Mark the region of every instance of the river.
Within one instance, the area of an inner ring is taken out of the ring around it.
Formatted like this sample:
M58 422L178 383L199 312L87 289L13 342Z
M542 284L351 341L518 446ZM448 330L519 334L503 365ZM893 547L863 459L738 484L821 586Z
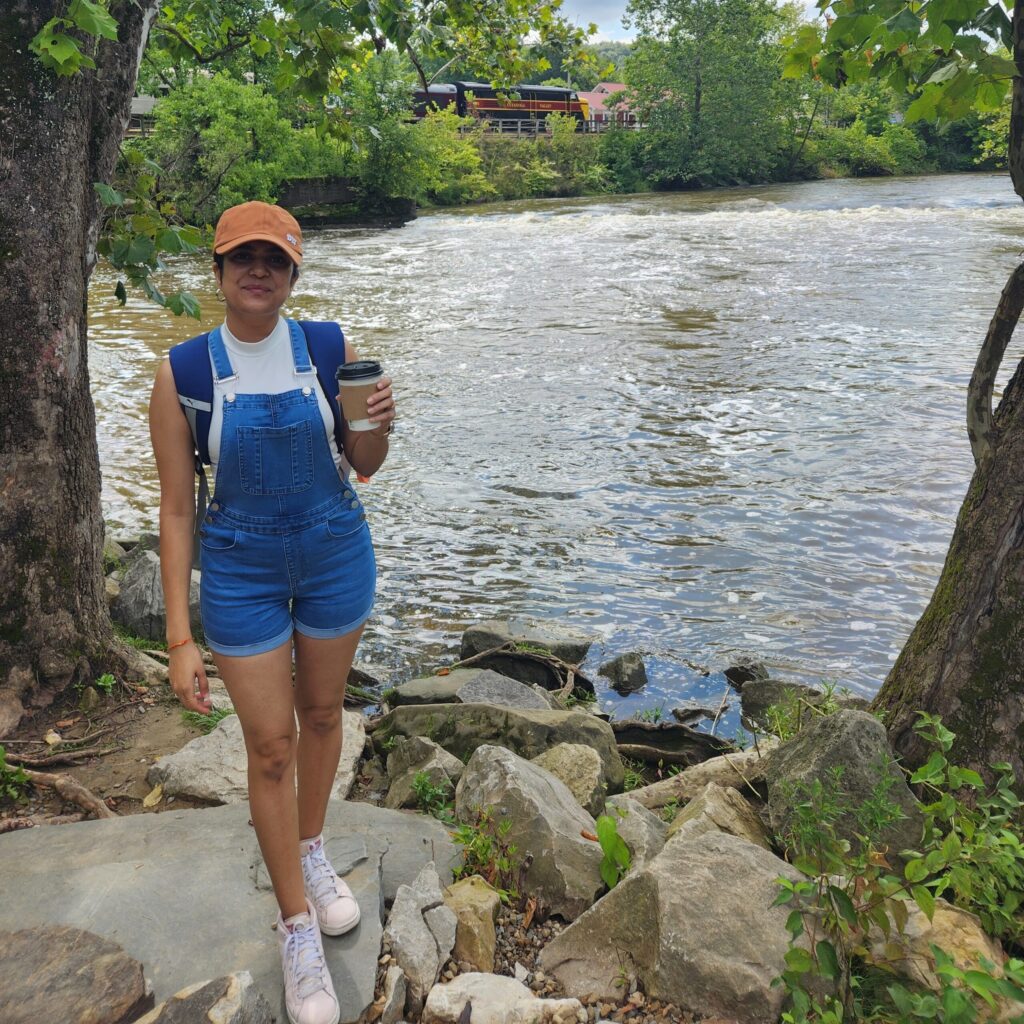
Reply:
M387 466L363 489L380 563L380 597L361 652L401 679L450 657L467 623L512 614L565 621L601 638L587 664L626 650L644 651L651 683L627 702L611 696L620 713L685 698L719 700L723 669L738 652L758 655L784 677L835 681L865 695L877 689L932 592L973 466L964 427L965 386L998 294L1020 251L1024 212L1004 175L961 175L819 182L691 193L526 202L429 213L398 230L329 229L310 232L291 311L298 318L339 320L362 354L381 358L395 379L401 412ZM90 356L104 485L104 512L116 532L155 528L159 494L145 424L150 383L166 347L197 329L136 299L118 308L110 272L98 272L90 295ZM164 285L192 287L202 301L207 328L219 320L206 258L178 259Z

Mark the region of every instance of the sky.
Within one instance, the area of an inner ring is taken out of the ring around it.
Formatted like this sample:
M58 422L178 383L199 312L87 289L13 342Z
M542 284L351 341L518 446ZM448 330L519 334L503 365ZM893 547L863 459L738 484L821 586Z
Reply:
M634 37L632 30L627 31L622 26L622 16L626 7L626 0L564 0L560 12L571 21L581 26L585 26L591 22L597 23L599 31L594 40L630 40Z

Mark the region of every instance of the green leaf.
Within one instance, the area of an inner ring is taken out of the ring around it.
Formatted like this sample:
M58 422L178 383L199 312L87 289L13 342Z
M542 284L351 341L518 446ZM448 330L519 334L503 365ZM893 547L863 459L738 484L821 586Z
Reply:
M821 974L831 980L836 980L842 975L836 952L833 944L825 940L821 940L815 946Z
M148 264L156 255L156 246L151 238L144 236L134 236L130 241L125 258L125 264Z
M119 279L116 284L114 293L119 305L124 306L127 300L127 294L124 281Z
M915 36L919 34L922 22L919 17L911 10L909 6L905 6L898 14L887 20L884 24L892 33L910 33Z
M117 190L105 183L100 182L96 182L93 187L105 207L121 207L124 203L124 196Z
M159 250L169 253L179 253L183 251L183 247L181 239L178 233L172 228L167 228L160 231L156 240L156 244Z
M924 879L929 873L925 865L924 860L916 859L907 862L904 871L905 878L911 883L918 882Z
M847 893L833 884L828 891L841 917L852 927L856 927L858 923L857 913L851 900Z
M791 970L800 974L806 973L812 970L814 966L813 960L810 953L805 949L801 947L792 947L786 953L784 957L787 967Z
M117 22L102 5L91 0L73 0L68 10L67 16L78 28L95 37L117 40Z
M933 919L935 908L935 899L930 889L920 885L914 885L911 890L911 894L918 906L930 921Z
M794 940L800 937L804 931L803 914L798 910L794 910L788 916L785 927Z

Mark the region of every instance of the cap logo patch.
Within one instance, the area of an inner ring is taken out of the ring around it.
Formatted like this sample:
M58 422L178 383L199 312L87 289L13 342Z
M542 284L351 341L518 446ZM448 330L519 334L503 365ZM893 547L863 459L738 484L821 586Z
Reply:
M298 241L294 235L290 233L286 233L286 239L291 245L296 246L298 245Z

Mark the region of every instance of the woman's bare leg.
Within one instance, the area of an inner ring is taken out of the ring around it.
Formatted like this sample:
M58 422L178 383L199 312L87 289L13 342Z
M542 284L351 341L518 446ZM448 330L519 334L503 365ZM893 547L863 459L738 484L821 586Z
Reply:
M250 813L260 847L283 918L305 913L307 909L299 858L299 821L295 786L296 736L292 673L292 643L288 641L268 653L244 657L233 657L214 654L214 659L239 717L247 750Z
M347 679L363 629L362 626L345 636L328 639L311 638L296 632L294 636L296 655L296 679L294 703L299 722L299 734L297 752L298 780L298 825L300 838L313 838L322 832L327 804L337 771L342 743L342 707Z

